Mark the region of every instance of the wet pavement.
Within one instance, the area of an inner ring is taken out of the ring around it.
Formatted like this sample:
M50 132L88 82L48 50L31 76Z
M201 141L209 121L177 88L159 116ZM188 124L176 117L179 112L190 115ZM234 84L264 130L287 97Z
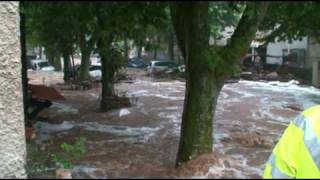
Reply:
M146 76L141 72L135 72L136 78L132 83L116 83L116 91L131 98L132 106L104 113L99 111L100 89L96 88L84 91L75 91L59 90L66 97L66 101L56 103L42 114L49 120L37 124L37 131L38 135L36 141L50 151L59 151L59 145L64 142L72 143L79 136L86 137L87 152L76 164L73 174L74 178L176 178L180 177L187 178L258 178L262 175L265 163L274 145L290 121L299 113L296 109L304 109L320 102L320 90L310 87L301 87L294 81L285 83L275 82L265 82L243 81L236 83L225 84L219 97L214 122L214 153L201 156L178 169L174 168L179 139L181 116L183 108L185 86L185 82L176 80L156 81ZM62 81L62 76L58 75L53 82ZM32 75L35 83L42 81L36 81L37 77Z

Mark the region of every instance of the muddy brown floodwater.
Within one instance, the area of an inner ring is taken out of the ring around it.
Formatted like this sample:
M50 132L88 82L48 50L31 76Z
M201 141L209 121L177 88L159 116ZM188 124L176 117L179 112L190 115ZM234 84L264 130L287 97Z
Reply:
M183 108L185 86L185 82L176 80L156 81L144 75L144 71L130 69L129 73L135 77L134 83L116 83L116 91L131 98L133 106L103 113L98 110L101 90L97 88L84 91L74 91L60 90L67 100L57 103L41 114L49 119L45 122L37 122L37 137L36 142L50 151L59 151L59 145L64 142L73 142L76 138L81 136L86 138L87 153L77 162L73 172L73 177L78 178L176 178L180 177L187 178L260 178L263 172L264 165L274 145L290 121L299 113L298 109L304 109L320 102L320 90L308 86L300 87L294 80L286 83L274 82L241 81L237 83L225 84L220 94L214 120L214 153L203 155L178 169L174 168L179 139L181 116ZM62 73L42 74L29 72L30 83L39 83L54 84L62 81Z

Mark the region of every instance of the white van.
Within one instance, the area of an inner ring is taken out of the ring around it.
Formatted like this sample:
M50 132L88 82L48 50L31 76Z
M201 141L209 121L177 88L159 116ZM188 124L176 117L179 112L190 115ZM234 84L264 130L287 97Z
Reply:
M31 60L31 67L33 70L40 71L53 71L55 70L53 66L51 66L49 62L45 60L38 59L36 60Z

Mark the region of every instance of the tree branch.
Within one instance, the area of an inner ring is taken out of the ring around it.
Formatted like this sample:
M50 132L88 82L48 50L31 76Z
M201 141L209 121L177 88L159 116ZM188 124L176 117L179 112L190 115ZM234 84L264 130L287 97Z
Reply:
M225 55L227 59L226 60L230 62L234 65L238 62L241 57L245 55L250 45L256 34L256 32L267 11L270 2L248 2L247 6L235 31L232 37L231 38L230 43L225 47L227 52Z
M185 3L177 2L172 2L170 5L170 13L172 21L177 40L177 43L184 59L186 59L185 40L186 36L185 27L185 12L183 7Z

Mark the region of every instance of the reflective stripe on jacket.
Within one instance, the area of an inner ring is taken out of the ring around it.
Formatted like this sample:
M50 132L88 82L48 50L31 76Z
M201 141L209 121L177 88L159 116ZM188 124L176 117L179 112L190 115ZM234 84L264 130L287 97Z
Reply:
M292 122L291 122L279 141L273 150L265 167L263 178L280 178L284 179L297 178L320 178L320 105L309 108L301 114Z

